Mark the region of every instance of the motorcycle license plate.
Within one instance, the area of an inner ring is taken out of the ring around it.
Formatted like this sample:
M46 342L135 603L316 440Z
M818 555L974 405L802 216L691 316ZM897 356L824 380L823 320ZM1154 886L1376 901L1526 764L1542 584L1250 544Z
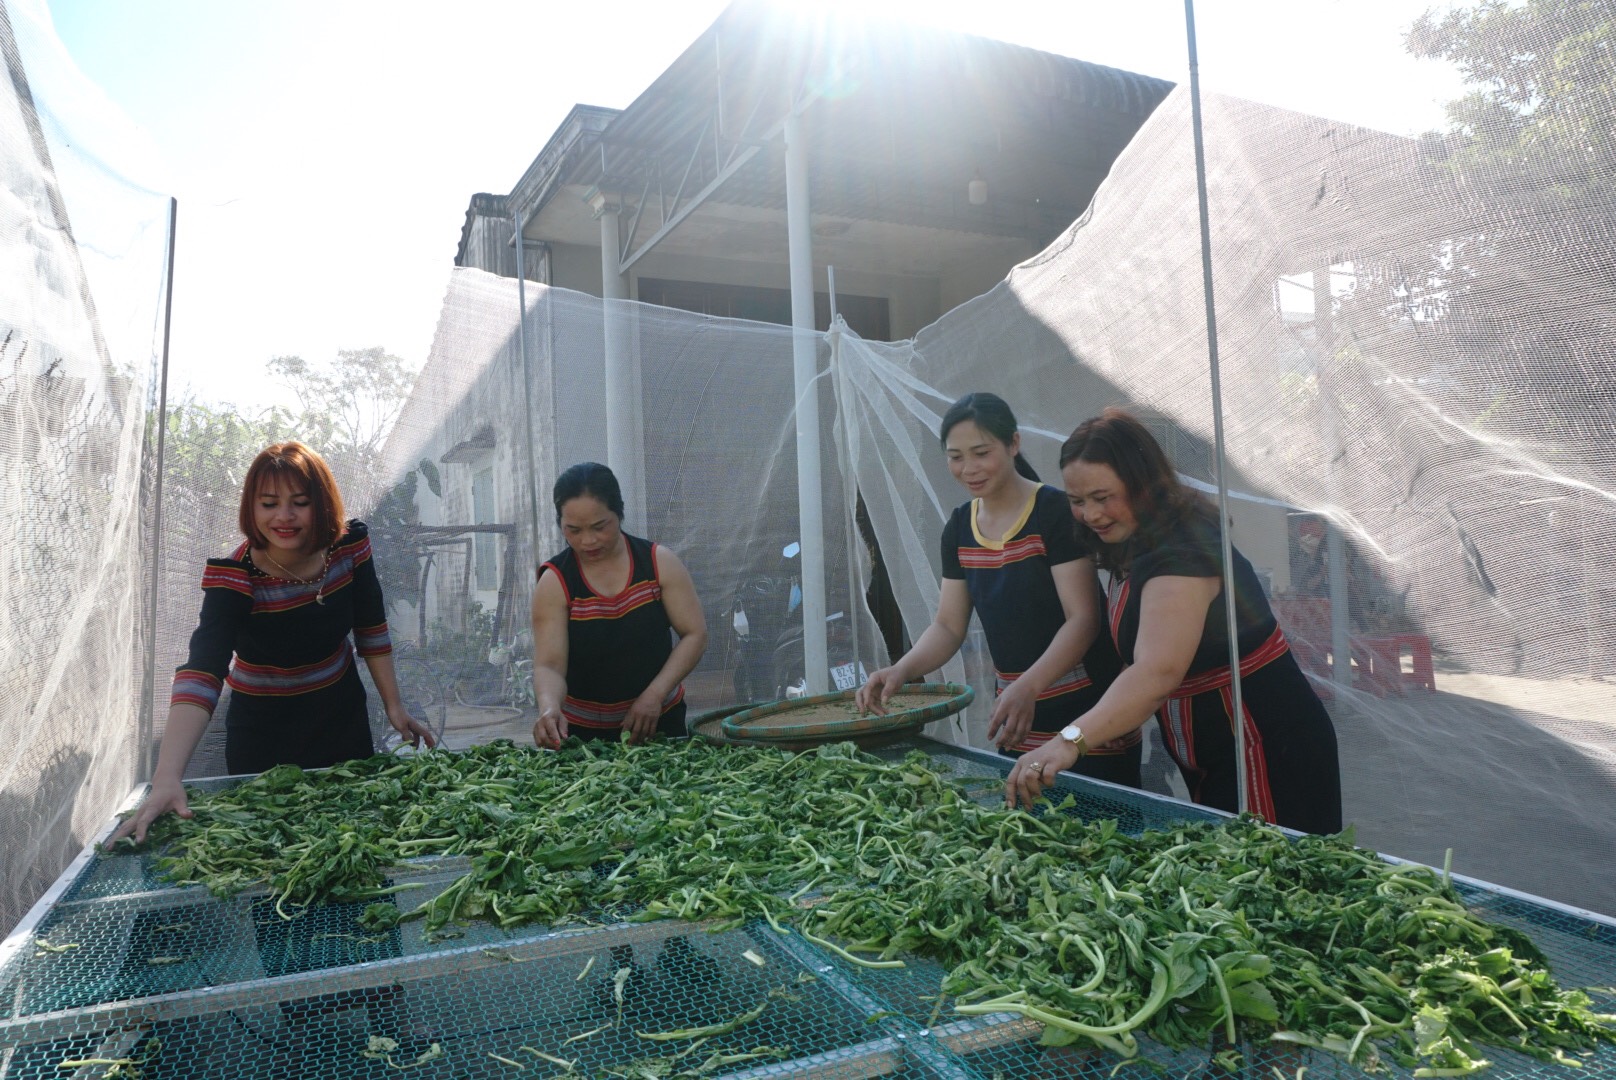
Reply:
M856 688L861 685L867 676L862 664L855 661L848 662L831 668L830 673L836 690L843 691Z

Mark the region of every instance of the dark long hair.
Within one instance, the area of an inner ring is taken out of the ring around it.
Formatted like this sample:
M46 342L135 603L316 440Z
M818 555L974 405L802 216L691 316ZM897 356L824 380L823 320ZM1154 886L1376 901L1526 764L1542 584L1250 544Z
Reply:
M939 429L939 440L946 450L946 441L950 431L961 422L971 421L1007 447L1018 432L1018 426L1014 415L1005 401L996 395L988 392L977 392L966 395L955 402L944 415ZM1036 483L1041 479L1022 453L1018 452L1013 461L1018 474Z
M607 466L594 462L582 462L569 467L556 480L551 494L559 523L563 506L570 500L585 495L593 496L602 502L608 510L617 516L620 523L624 515L624 503L618 480Z
M1164 533L1192 517L1216 521L1215 508L1202 496L1183 484L1157 440L1139 420L1124 410L1113 407L1081 423L1061 447L1059 462L1062 469L1075 461L1110 466L1124 486L1131 511L1137 522L1136 533L1119 545L1107 545L1079 519L1076 523L1078 535L1097 555L1098 565L1109 570L1125 568L1136 553L1155 547Z

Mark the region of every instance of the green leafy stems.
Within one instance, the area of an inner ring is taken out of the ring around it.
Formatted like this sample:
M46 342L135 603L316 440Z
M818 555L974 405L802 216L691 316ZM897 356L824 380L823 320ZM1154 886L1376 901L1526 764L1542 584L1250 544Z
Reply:
M174 882L203 884L221 896L265 886L286 918L317 902L379 899L409 887L388 884L388 871L421 859L466 858L467 871L414 907L375 903L365 913L372 930L419 919L429 935L474 918L505 926L678 918L725 930L758 919L883 977L912 957L931 957L947 970L939 992L962 1015L1013 1013L1044 1024L1044 1044L1099 1046L1129 1060L1147 1052L1141 1039L1174 1049L1255 1038L1316 1048L1373 1069L1386 1057L1425 1076L1461 1075L1488 1067L1487 1046L1571 1065L1616 1031L1586 991L1560 989L1527 936L1469 913L1443 873L1387 862L1344 837L1291 837L1254 819L1189 824L1128 836L1111 821L1079 821L1071 799L1029 815L942 776L923 753L886 763L842 744L799 755L686 741L642 746L570 743L554 754L498 742L463 752L366 759L311 775L284 765L236 788L190 797L195 819L162 818L153 830L158 869Z

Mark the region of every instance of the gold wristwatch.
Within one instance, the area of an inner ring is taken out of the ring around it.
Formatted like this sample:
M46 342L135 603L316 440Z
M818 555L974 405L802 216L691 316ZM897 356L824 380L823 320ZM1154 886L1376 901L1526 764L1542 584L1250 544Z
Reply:
M1089 751L1082 729L1075 724L1070 724L1059 731L1059 736L1065 743L1076 748L1080 760Z

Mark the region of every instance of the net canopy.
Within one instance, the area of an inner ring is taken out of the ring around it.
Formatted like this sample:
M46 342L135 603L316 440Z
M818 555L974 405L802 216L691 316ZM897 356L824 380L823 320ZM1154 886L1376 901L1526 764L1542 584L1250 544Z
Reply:
M370 525L408 701L457 745L525 735L532 722L527 610L537 564L562 548L548 491L563 467L608 456L607 341L624 343L636 369L637 460L612 464L644 476L624 526L676 551L692 572L710 633L707 655L686 684L692 710L774 698L805 684L800 575L822 561L830 681L850 685L922 633L939 599L939 528L963 499L936 441L940 416L960 394L991 389L1016 409L1031 464L1054 482L1058 444L1079 421L1114 403L1140 411L1189 482L1215 490L1214 418L1222 417L1233 541L1263 575L1288 637L1328 705L1341 742L1345 815L1362 845L1457 871L1613 915L1616 881L1605 867L1615 830L1616 498L1611 341L1611 65L1599 48L1611 30L1602 4L1519 4L1487 26L1518 71L1473 70L1478 88L1448 134L1412 139L1210 90L1201 101L1221 412L1212 399L1190 92L1180 85L1127 145L1083 217L1000 284L902 342L864 341L843 327L811 337L817 377L799 393L791 329L593 296L464 268L449 275L434 345L386 438L371 457L333 458L353 510ZM0 647L0 833L6 837L0 915L12 924L141 776L190 633L202 560L232 547L239 477L259 442L300 431L171 416L159 471L158 349L168 206L66 149L65 98L39 107L8 39L9 84L1 84L6 343L0 355ZM984 746L992 673L978 632L940 676L977 688L972 709L928 733ZM811 394L816 405L821 523L803 527L797 417ZM1434 19L1409 41L1434 53L1466 31ZM1184 793L1156 751L1148 776L1158 791ZM214 745L203 744L193 775L224 772ZM26 55L36 86L47 62Z
M0 334L0 738L0 921L13 924L128 792L139 763L151 688L149 582L154 543L156 413L169 217L169 201L137 186L109 163L131 170L141 164L138 143L106 119L105 105L74 74L39 11L27 4L0 8L0 51L10 76L0 82Z

